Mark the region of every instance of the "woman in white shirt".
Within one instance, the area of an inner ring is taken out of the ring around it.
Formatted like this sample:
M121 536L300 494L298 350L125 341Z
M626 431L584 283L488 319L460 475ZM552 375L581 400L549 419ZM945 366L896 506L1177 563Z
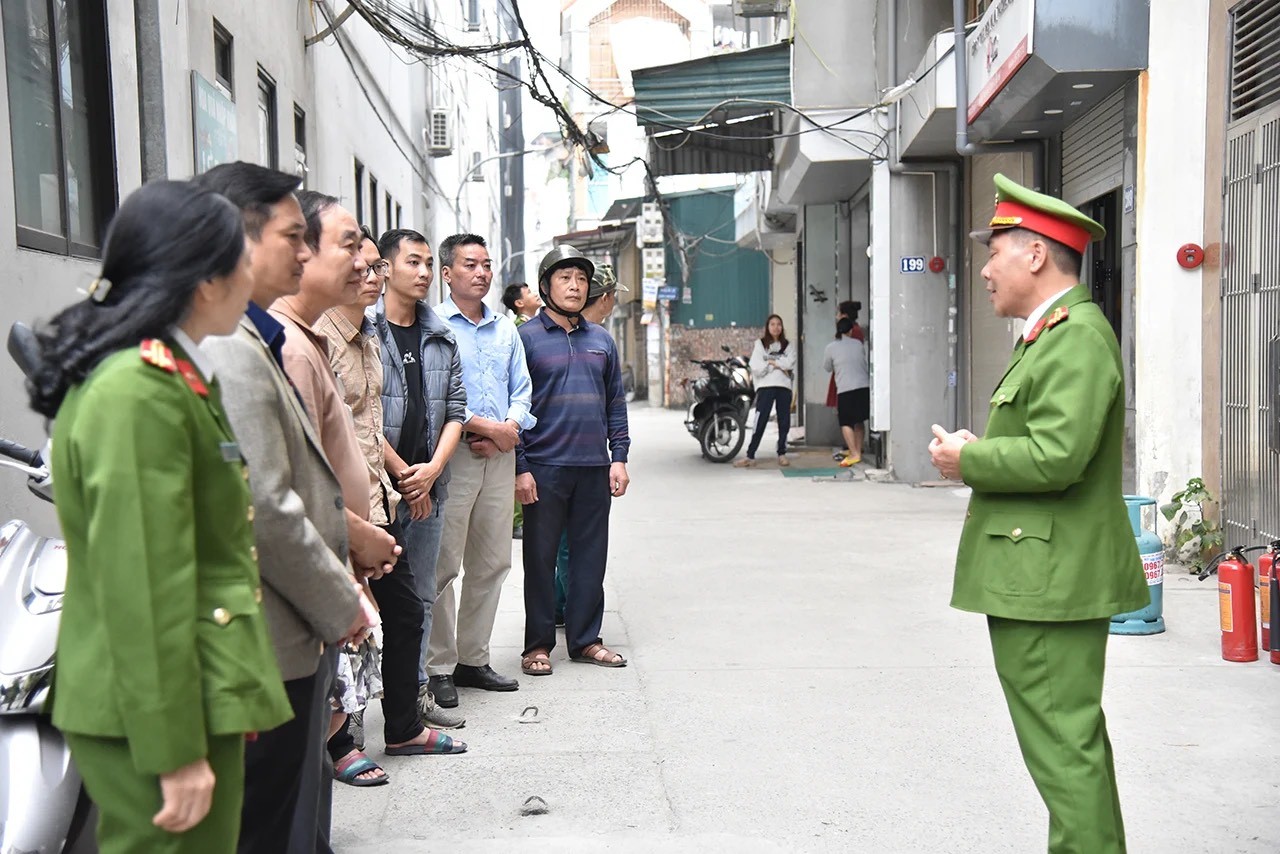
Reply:
M837 414L842 433L850 454L839 464L843 467L850 467L860 462L865 420L869 417L869 372L866 348L864 342L853 337L853 321L847 318L840 320L837 327L838 338L825 347L823 369L833 373L837 392Z
M756 419L754 432L745 458L734 463L735 467L754 467L755 455L761 442L771 409L776 408L778 427L777 453L779 466L789 466L786 454L792 396L792 376L797 362L794 349L786 338L781 317L775 314L767 319L764 335L755 342L750 361L756 392Z

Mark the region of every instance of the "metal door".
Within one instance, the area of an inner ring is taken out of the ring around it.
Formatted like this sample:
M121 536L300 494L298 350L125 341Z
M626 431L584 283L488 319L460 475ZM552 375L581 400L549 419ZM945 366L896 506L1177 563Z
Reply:
M1280 108L1273 108L1235 124L1228 132L1224 188L1224 226L1222 250L1223 386L1223 512L1227 546L1280 537L1280 379Z

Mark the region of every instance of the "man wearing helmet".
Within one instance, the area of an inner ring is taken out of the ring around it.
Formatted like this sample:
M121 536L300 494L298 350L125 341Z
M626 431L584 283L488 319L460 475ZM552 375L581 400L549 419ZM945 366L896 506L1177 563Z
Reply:
M619 283L611 265L603 264L596 268L589 287L587 304L582 311L582 317L593 323L603 325L617 306L617 292L627 293L628 289Z
M540 263L538 286L545 310L520 328L533 387L532 410L538 424L523 433L517 452L516 496L525 507L524 551L526 630L521 672L534 677L552 673L550 654L556 643L554 573L561 532L566 530L573 561L565 610L566 640L570 659L606 667L625 667L626 659L604 646L600 635L604 608L603 585L608 547L608 515L612 499L625 495L629 482L626 464L630 442L619 355L612 339L602 327L584 319L595 266L574 247L564 245L553 248Z
M611 265L601 264L595 268L588 291L587 305L582 309L581 315L586 320L603 326L617 306L617 291L628 292L627 288L618 282ZM556 563L555 584L555 613L557 626L565 626L564 614L567 597L567 583L569 564L569 554L567 532L562 534Z

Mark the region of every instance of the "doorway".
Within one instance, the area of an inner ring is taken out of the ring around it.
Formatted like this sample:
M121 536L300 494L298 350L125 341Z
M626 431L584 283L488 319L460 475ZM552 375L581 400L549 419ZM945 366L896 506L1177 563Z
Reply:
M1112 326L1118 340L1124 341L1122 333L1123 325L1121 268L1120 209L1120 190L1118 189L1087 202L1079 208L1082 212L1106 228L1106 235L1102 240L1090 243L1084 253L1081 275L1082 283L1090 288L1093 302L1099 306Z

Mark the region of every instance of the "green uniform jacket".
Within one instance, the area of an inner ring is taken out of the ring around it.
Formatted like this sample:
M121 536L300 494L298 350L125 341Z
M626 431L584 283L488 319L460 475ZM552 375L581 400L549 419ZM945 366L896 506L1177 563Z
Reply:
M1122 361L1115 333L1084 287L1075 287L1050 307L1046 319L1060 306L1067 306L1068 317L1041 330L1031 343L1018 342L1006 373L993 395L986 436L965 446L960 457L961 475L973 491L958 550L952 607L1012 619L1035 621L1068 621L1100 618L1147 607L1149 595L1122 493L1124 406Z
M261 611L248 475L223 412L216 383L208 383L207 398L196 391L202 382L145 362L136 347L110 356L66 396L54 424L52 462L58 514L67 544L68 575L58 643L53 705L54 724L68 733L126 739L137 772L163 774L207 756L207 736L270 730L293 717ZM189 358L173 347L176 361Z

